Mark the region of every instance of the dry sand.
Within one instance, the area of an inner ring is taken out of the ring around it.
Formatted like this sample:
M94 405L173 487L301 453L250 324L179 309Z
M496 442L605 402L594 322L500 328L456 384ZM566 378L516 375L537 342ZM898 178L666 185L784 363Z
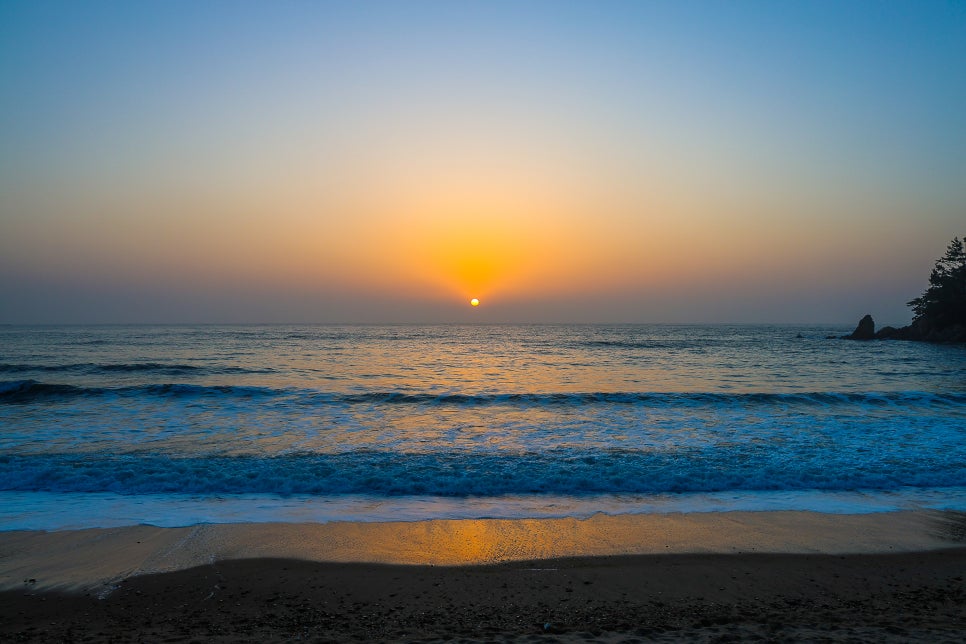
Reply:
M966 550L963 546L964 518L954 513L912 512L858 515L772 512L596 517L586 520L495 521L491 520L369 524L352 523L216 525L164 530L145 526L106 530L0 533L0 641L229 641L471 639L664 639L711 640L735 638L962 641L966 632Z

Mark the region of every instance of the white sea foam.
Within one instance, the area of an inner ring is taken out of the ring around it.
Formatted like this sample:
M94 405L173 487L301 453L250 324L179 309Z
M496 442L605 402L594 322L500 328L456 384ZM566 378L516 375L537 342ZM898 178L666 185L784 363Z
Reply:
M301 508L317 520L358 517L504 516L566 516L597 512L699 511L703 508L794 509L901 507L904 499L930 498L953 504L966 486L966 348L897 342L851 343L824 338L846 330L813 327L509 326L283 327L96 327L0 329L0 492L35 499L39 523L51 499L105 521L139 522L137 507L154 508L143 521L253 520L260 515L296 521Z
M966 488L923 489L911 488L892 491L776 491L739 494L734 492L648 495L552 496L536 495L458 498L425 496L389 497L350 495L336 497L256 495L204 496L170 494L137 496L97 493L0 492L0 530L58 530L147 525L175 527L220 523L300 523L417 521L435 519L462 519L587 518L596 514L649 514L791 510L841 514L858 514L923 509L966 511Z

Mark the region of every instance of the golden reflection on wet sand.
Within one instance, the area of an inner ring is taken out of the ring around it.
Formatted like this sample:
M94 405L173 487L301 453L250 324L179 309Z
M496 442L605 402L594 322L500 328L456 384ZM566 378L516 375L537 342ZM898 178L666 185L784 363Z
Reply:
M180 528L160 528L149 526L50 532L16 531L0 533L0 589L21 588L24 579L36 579L37 588L106 590L119 580L134 575L183 569L229 559L276 557L321 561L390 563L420 565L468 565L572 557L672 553L859 553L921 551L958 545L948 534L936 528L946 515L928 510L854 515L839 515L804 512L752 512L595 516L588 519L488 520L441 520L414 522L302 524L214 524Z

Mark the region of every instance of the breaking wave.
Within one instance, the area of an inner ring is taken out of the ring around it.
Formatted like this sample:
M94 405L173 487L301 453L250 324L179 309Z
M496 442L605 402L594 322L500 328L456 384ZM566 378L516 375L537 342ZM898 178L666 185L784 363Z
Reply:
M652 392L607 392L444 394L379 391L359 393L336 393L306 389L221 385L212 386L176 383L154 384L123 387L90 387L25 380L0 382L0 403L28 403L60 398L111 396L185 398L220 397L227 399L261 397L294 399L299 402L321 404L369 404L474 407L479 406L512 406L517 407L540 406L635 405L657 408L722 407L807 407L932 408L966 408L966 393L884 392L744 393L735 394L702 392L678 393Z

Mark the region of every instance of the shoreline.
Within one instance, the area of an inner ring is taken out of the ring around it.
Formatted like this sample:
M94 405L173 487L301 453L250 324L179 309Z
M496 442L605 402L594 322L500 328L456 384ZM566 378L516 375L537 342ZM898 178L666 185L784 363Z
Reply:
M77 592L106 596L120 581L137 576L178 571L222 561L275 558L315 562L447 566L469 566L571 558L684 554L874 554L942 550L966 544L966 512L920 510L850 515L792 511L595 515L586 519L491 519L431 520L411 522L253 523L205 524L167 529L147 525L55 531L0 531L0 590L19 590L28 579L33 590Z
M227 524L172 528L144 526L52 532L0 532L0 638L15 641L290 641L453 640L622 641L635 638L656 641L772 640L957 641L966 627L966 515L957 512L909 511L856 515L786 512L597 516L585 519L423 521L417 523Z
M909 509L966 511L966 486L942 488L903 488L886 491L856 490L777 490L742 493L737 497L734 491L622 495L600 494L579 496L536 494L489 497L469 497L337 495L333 496L250 494L214 497L183 494L126 495L118 493L40 492L0 491L0 532L16 530L78 530L88 528L116 528L142 524L163 527L180 527L197 524L248 523L417 522L427 520L457 520L481 518L524 519L590 518L596 515L652 515L736 512L800 511L827 514L860 514L904 511Z

